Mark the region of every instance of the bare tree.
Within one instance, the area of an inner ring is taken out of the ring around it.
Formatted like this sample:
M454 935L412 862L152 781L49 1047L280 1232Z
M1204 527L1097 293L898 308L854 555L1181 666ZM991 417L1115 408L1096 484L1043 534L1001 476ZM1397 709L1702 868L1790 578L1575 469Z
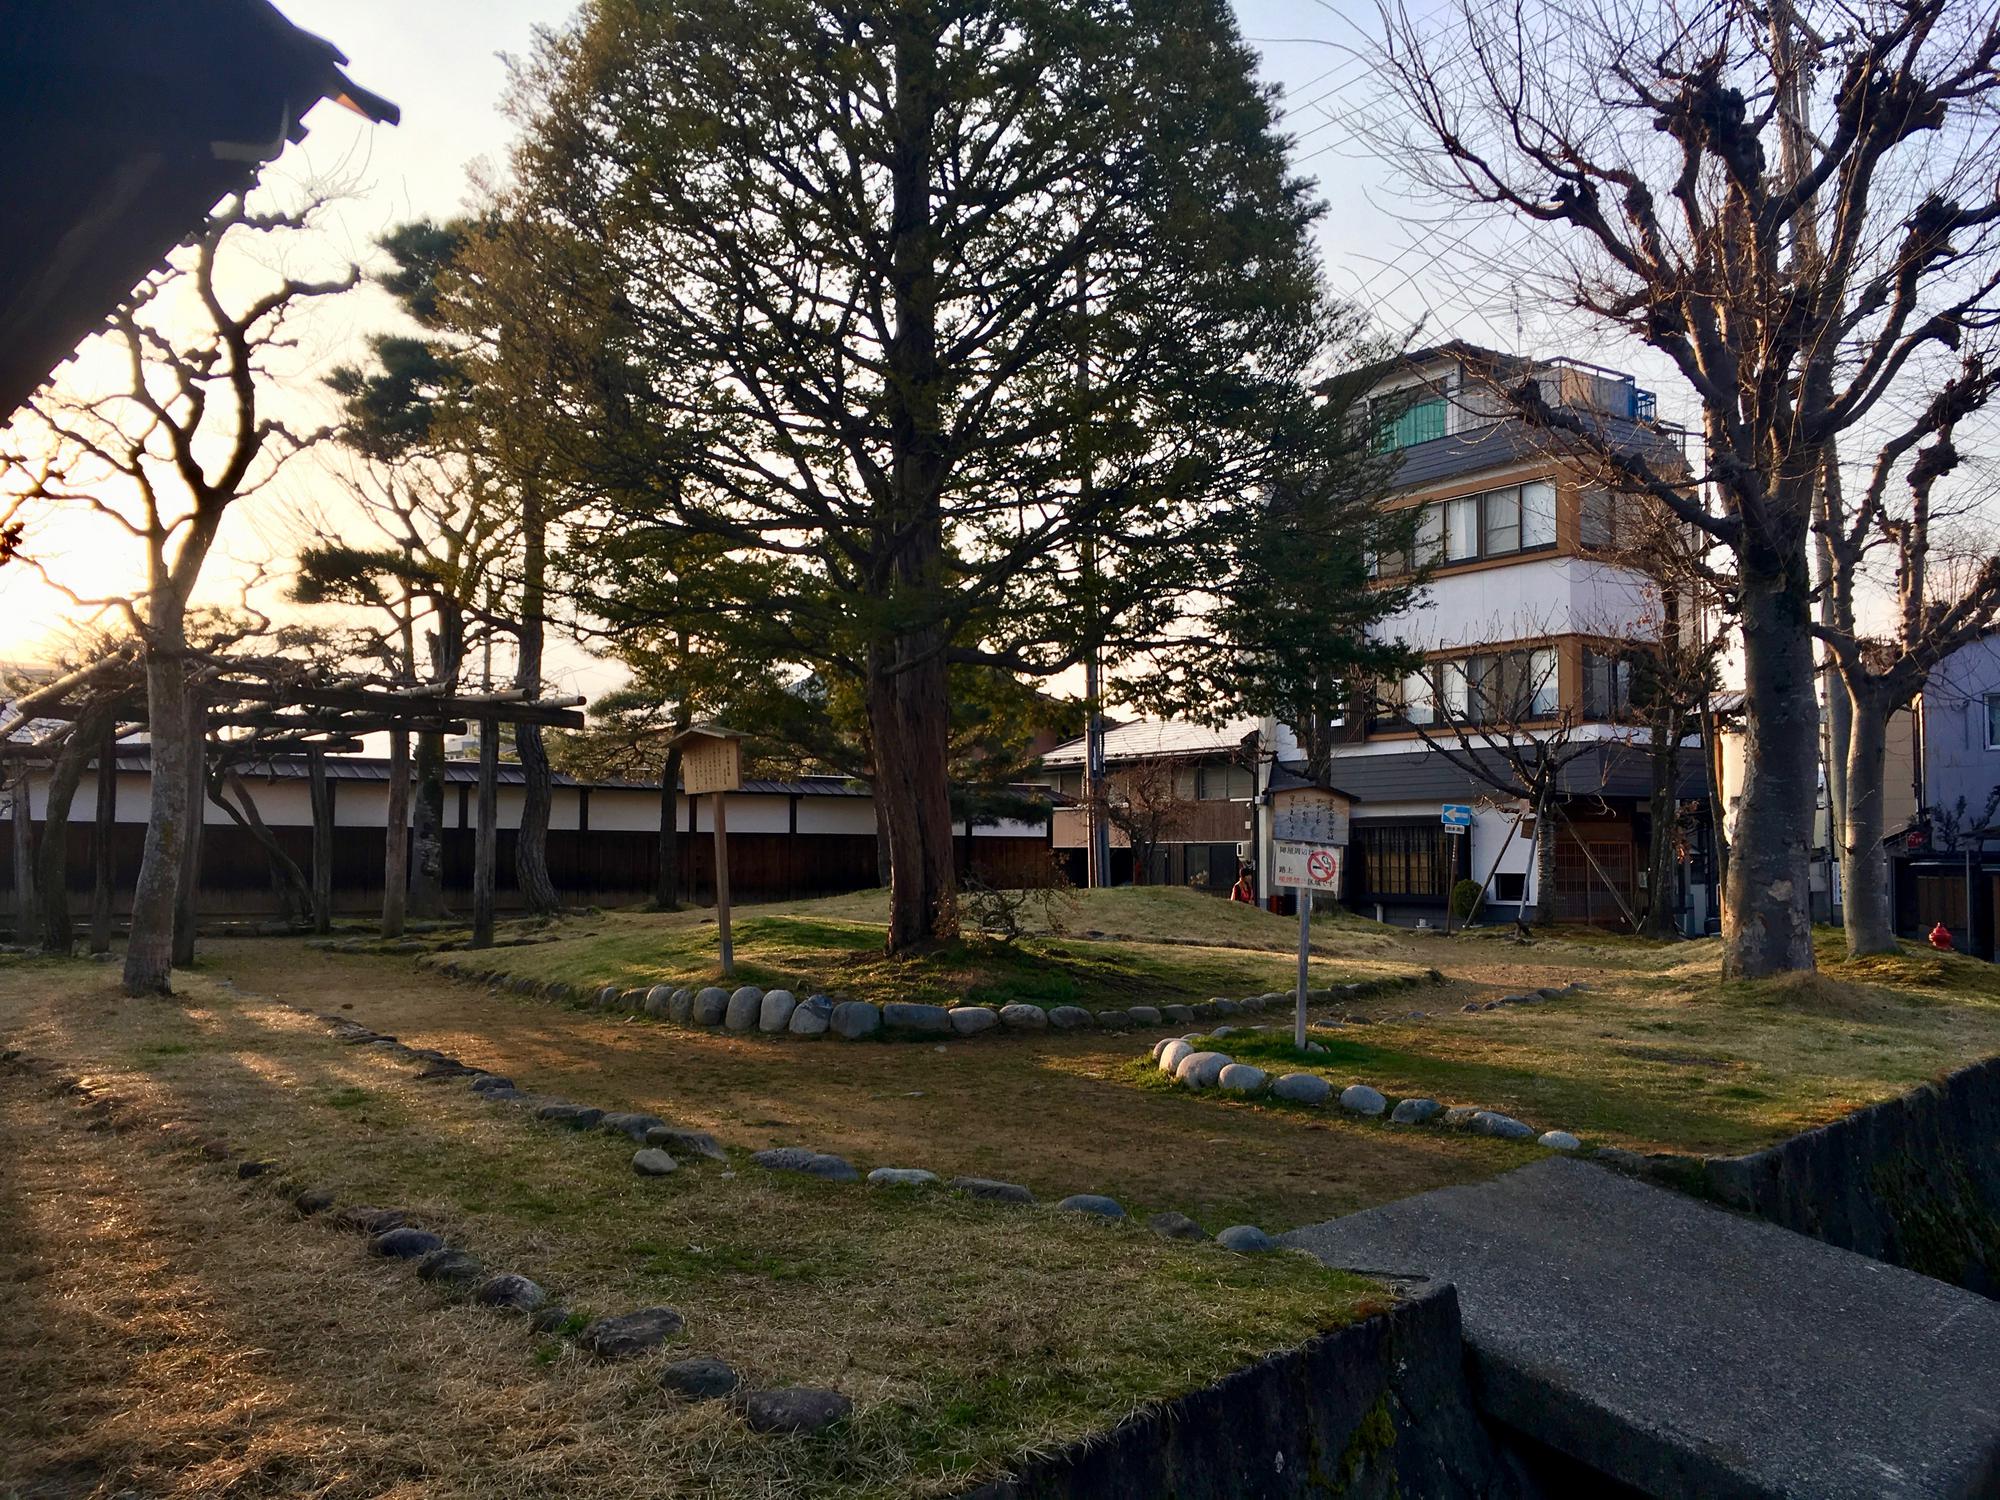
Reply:
M1827 124L1789 163L1773 160L1794 65L1766 10L1748 0L1724 0L1692 10L1660 4L1608 8L1453 0L1442 16L1388 10L1383 72L1405 113L1388 134L1407 172L1449 198L1539 227L1535 262L1516 269L1554 300L1661 352L1687 382L1700 406L1703 460L1693 492L1601 421L1553 402L1532 382L1509 393L1516 410L1710 537L1733 556L1746 685L1746 774L1725 903L1725 971L1748 976L1813 967L1807 879L1819 754L1813 634L1811 614L1810 531L1830 442L1850 438L1895 465L1950 430L1938 400L1951 366L1969 376L2000 314L1999 198L1991 170L2000 21L1990 9L1934 0L1801 8L1798 26L1825 38L1813 86ZM1820 253L1792 253L1809 225Z
M228 509L264 488L288 460L321 436L291 431L270 409L271 356L289 343L288 325L304 304L346 290L358 282L358 268L324 281L256 271L246 242L263 244L267 260L282 238L307 232L319 203L260 213L239 195L222 204L188 249L146 280L108 323L108 344L122 356L123 376L101 395L50 393L32 404L24 449L8 459L12 488L29 502L86 506L138 542L145 560L145 583L130 596L73 601L121 611L144 647L152 772L148 829L132 912L123 983L128 994L169 994L175 916L192 819L199 815L192 765L200 735L189 693L188 611ZM256 295L238 296L239 283L261 280Z
M1588 795L1595 788L1585 783L1591 758L1598 757L1598 788L1602 786L1606 752L1620 741L1585 734L1586 705L1564 701L1560 689L1560 658L1555 648L1525 643L1456 653L1425 665L1384 694L1380 709L1414 728L1423 742L1474 782L1525 808L1522 819L1530 827L1530 868L1534 871L1538 925L1555 921L1554 841L1551 830L1569 799ZM1596 871L1635 929L1638 923L1608 876ZM1526 938L1525 897L1515 916L1519 935Z
M1189 784L1197 773L1193 762L1178 756L1135 761L1112 771L1103 781L1104 793L1099 813L1111 827L1124 834L1133 854L1133 884L1146 884L1152 859L1159 846L1186 830L1195 807Z

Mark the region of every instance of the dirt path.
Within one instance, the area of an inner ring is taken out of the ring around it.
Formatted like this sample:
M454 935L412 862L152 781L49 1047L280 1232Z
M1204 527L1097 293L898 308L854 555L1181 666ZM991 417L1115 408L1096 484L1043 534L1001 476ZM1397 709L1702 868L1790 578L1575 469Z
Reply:
M901 1165L1022 1182L1047 1199L1087 1190L1111 1193L1137 1213L1178 1208L1215 1229L1240 1221L1287 1228L1517 1165L1531 1156L1504 1143L1436 1133L1388 1135L1378 1126L1138 1090L1113 1079L1149 1048L1150 1035L1019 1038L994 1035L951 1046L812 1044L701 1032L584 1012L443 980L400 959L327 954L282 939L213 944L203 966L253 992L347 1015L418 1045L434 1047L517 1078L523 1085L644 1110L706 1128L736 1146L803 1144L849 1156L861 1166Z

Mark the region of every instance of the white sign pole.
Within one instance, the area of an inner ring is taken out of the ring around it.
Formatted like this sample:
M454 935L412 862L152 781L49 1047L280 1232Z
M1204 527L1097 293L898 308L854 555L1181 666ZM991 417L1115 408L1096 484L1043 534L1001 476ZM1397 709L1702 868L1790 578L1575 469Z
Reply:
M1310 927L1313 893L1308 888L1297 891L1299 910L1299 935L1297 989L1295 1013L1295 1047L1303 1053L1306 1044L1309 967Z

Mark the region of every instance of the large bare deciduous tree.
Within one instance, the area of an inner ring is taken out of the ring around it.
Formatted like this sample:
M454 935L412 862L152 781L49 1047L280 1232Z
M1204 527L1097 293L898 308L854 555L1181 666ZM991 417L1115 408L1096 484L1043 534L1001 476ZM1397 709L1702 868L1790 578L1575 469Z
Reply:
M121 612L143 648L152 770L148 828L132 910L123 986L132 995L169 993L175 919L192 819L201 814L193 771L202 733L190 696L189 612L229 508L263 490L285 464L322 434L294 430L272 410L273 356L288 346L301 307L356 285L358 268L320 280L270 270L284 243L309 231L318 201L264 211L240 196L225 201L189 245L143 283L110 320L103 345L114 374L57 387L36 399L12 433L7 482L26 503L85 507L137 544L145 577L129 594L86 599L65 588L75 604Z
M2000 306L2000 192L1992 169L2000 21L1991 8L1940 0L1798 6L1780 19L1750 0L1621 6L1454 0L1439 11L1388 10L1383 58L1397 122L1382 130L1406 171L1440 195L1537 229L1516 274L1551 299L1659 352L1687 384L1699 408L1700 454L1692 488L1609 439L1603 423L1553 404L1532 384L1513 393L1520 411L1710 538L1731 556L1746 689L1746 772L1724 902L1726 971L1747 977L1813 967L1807 876L1819 761L1814 634L1825 635L1841 665L1865 656L1852 623L1814 621L1813 526L1816 505L1840 504L1832 531L1889 534L1871 500L1841 501L1824 482L1829 448L1866 473L1886 466L1905 488L1951 432L1953 383L1980 383ZM1812 38L1814 131L1795 132L1799 51L1791 27ZM1947 635L1976 602L1938 622Z

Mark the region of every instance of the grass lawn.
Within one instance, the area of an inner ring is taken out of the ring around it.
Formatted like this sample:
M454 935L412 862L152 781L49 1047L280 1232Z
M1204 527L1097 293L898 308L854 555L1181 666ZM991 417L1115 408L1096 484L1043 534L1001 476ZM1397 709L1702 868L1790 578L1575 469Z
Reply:
M821 991L867 1000L1000 1005L1018 1001L1106 1008L1262 992L1296 983L1296 922L1182 888L1078 892L1066 934L1052 933L1041 923L1015 945L968 937L912 959L887 960L882 953L887 898L880 892L740 909L732 925L737 982L790 989L802 996ZM484 962L511 975L568 982L581 988L704 984L721 979L712 912L692 910L673 914L617 912L565 920L554 927L555 941L495 950ZM1392 934L1352 918L1327 925L1315 947L1316 985L1408 972Z
M1475 984L1452 987L1445 1003L1580 976L1592 992L1546 1004L1470 1014L1434 1011L1424 1022L1393 1020L1318 1036L1328 1054L1301 1058L1278 1033L1228 1035L1214 1046L1262 1067L1319 1071L1340 1086L1365 1080L1394 1098L1422 1095L1502 1110L1541 1128L1567 1128L1593 1143L1697 1154L1730 1154L1759 1148L2000 1052L2000 968L1912 947L1898 955L1848 962L1838 932L1819 934L1820 972L1770 981L1721 983L1717 942L1658 945L1596 936L1560 937L1519 949L1486 936L1406 939L1405 952ZM1152 1086L1158 1076L1137 1069L1131 1075Z
M535 1495L919 1495L955 1492L1017 1453L1080 1439L1155 1397L1181 1392L1381 1305L1379 1290L1291 1255L1247 1259L1073 1216L783 1177L743 1164L700 1163L659 1181L632 1176L629 1143L563 1132L328 1036L316 1022L218 981L242 955L220 951L172 1003L119 1000L110 966L0 960L0 1031L6 1043L85 1075L126 1102L133 1129L90 1131L86 1114L17 1074L0 1071L1 1318L13 1333L0 1360L0 1493ZM721 1406L670 1404L643 1363L604 1366L503 1316L454 1304L327 1225L293 1219L267 1188L163 1147L153 1123L183 1119L352 1202L401 1206L489 1263L539 1279L576 1308L611 1313L664 1302L688 1318L677 1352L720 1354L758 1384L830 1384L856 1400L854 1420L817 1439L755 1436ZM511 1011L579 1029L567 1078L524 1045L511 1049L524 1083L615 1106L630 1078L591 1066L617 1043L613 1022L519 1002ZM297 943L251 944L331 1008L345 992L362 1020L395 1026L390 959L339 959L316 975ZM791 1115L787 1139L834 1147L832 1120L871 1113L867 1098L788 1098L774 1090L765 1111ZM934 1055L926 1048L798 1048L795 1057ZM469 1033L462 1054L479 1062L500 1048ZM656 1076L677 1072L674 1052L651 1052Z

